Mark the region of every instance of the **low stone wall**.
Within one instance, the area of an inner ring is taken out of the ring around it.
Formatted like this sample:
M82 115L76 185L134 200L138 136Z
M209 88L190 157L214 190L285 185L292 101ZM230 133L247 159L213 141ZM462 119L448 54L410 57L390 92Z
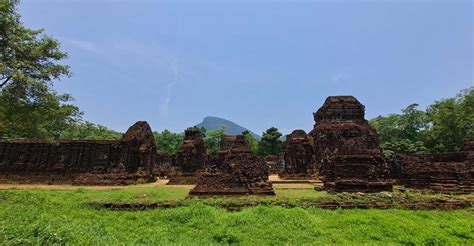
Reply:
M65 141L55 142L33 141L22 141L0 142L0 182L18 182L31 183L38 182L45 183L100 184L126 184L138 182L149 182L154 180L152 167L156 153L155 142L149 125L145 122L138 122L126 132L121 140L111 141Z
M426 189L440 192L453 193L470 193L474 192L474 155L473 142L469 142L462 151L433 155L411 155L399 156L391 160L394 171L394 175L399 181L399 182L407 187L418 189Z

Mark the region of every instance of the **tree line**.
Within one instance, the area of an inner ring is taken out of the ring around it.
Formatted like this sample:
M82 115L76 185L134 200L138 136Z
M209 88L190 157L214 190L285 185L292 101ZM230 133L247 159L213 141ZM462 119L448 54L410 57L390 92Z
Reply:
M282 145L283 143L281 139L282 135L276 127L271 127L262 134L262 138L258 140L247 130L242 133L251 152L260 156L277 155L281 152ZM158 150L170 153L176 153L184 138L184 133L174 133L167 130L160 132L154 132ZM225 134L226 125L221 125L218 129L212 130L207 130L204 128L196 128L204 135L203 140L206 146L208 153L214 153L220 150L221 137Z
M460 91L455 97L438 100L426 108L426 110L420 110L418 104L412 104L403 109L400 114L391 114L387 116L379 116L371 120L370 124L376 128L379 135L379 140L384 153L388 157L397 154L416 154L439 153L460 150L467 140L474 140L474 87Z

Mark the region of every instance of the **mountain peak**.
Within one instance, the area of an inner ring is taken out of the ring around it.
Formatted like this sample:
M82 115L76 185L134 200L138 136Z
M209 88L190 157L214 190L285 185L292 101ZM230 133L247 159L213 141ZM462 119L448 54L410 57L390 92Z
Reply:
M246 130L249 130L254 137L260 140L260 136L256 134L247 128L240 126L240 125L229 120L214 116L206 116L201 123L197 124L196 126L200 128L201 127L205 128L207 130L214 130L219 129L221 125L226 125L225 134L232 135L239 135Z

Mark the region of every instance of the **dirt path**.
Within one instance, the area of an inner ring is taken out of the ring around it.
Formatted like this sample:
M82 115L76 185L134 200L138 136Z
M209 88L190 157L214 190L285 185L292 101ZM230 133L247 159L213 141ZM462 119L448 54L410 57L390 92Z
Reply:
M166 186L167 180L159 180L153 183L123 186L82 186L62 184L4 184L0 183L0 189L38 189L61 190L90 189L88 190L101 190L124 189L136 188L157 187L161 187ZM285 180L284 183L277 183L282 180L276 175L271 175L268 179L274 182L277 181L272 185L277 189L314 189L316 183L302 183L297 180L295 184L290 180ZM171 185L167 187L192 188L195 185ZM315 180L310 182L319 182Z

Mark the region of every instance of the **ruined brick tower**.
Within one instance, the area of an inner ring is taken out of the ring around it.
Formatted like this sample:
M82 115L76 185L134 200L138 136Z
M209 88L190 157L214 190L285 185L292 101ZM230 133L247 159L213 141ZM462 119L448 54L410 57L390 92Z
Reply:
M206 165L207 155L206 146L203 140L204 135L199 129L195 128L189 128L185 130L185 134L184 139L182 143L179 147L176 156L175 167L177 168L176 172L171 174L169 182L166 184L171 185L188 185L195 184L196 180L197 171L204 169Z
M200 169L204 168L206 157L206 150L205 145L203 139L203 133L198 129L194 128L190 128L185 130L185 134L183 142L179 147L177 154L177 164L180 169L183 173L191 173L195 172Z
M347 191L352 192L363 191L367 192L388 191L392 189L392 183L389 176L389 168L381 152L376 131L368 122L365 118L365 107L354 96L332 96L327 98L324 104L317 112L313 114L316 124L310 134L313 138L314 144L314 149L316 161L321 165L320 174L326 190L333 190L337 192Z
M303 130L294 130L291 134L287 135L287 139L284 143L284 161L285 163L283 171L278 175L283 178L303 178L307 177L312 173L313 159L313 148L305 131Z

